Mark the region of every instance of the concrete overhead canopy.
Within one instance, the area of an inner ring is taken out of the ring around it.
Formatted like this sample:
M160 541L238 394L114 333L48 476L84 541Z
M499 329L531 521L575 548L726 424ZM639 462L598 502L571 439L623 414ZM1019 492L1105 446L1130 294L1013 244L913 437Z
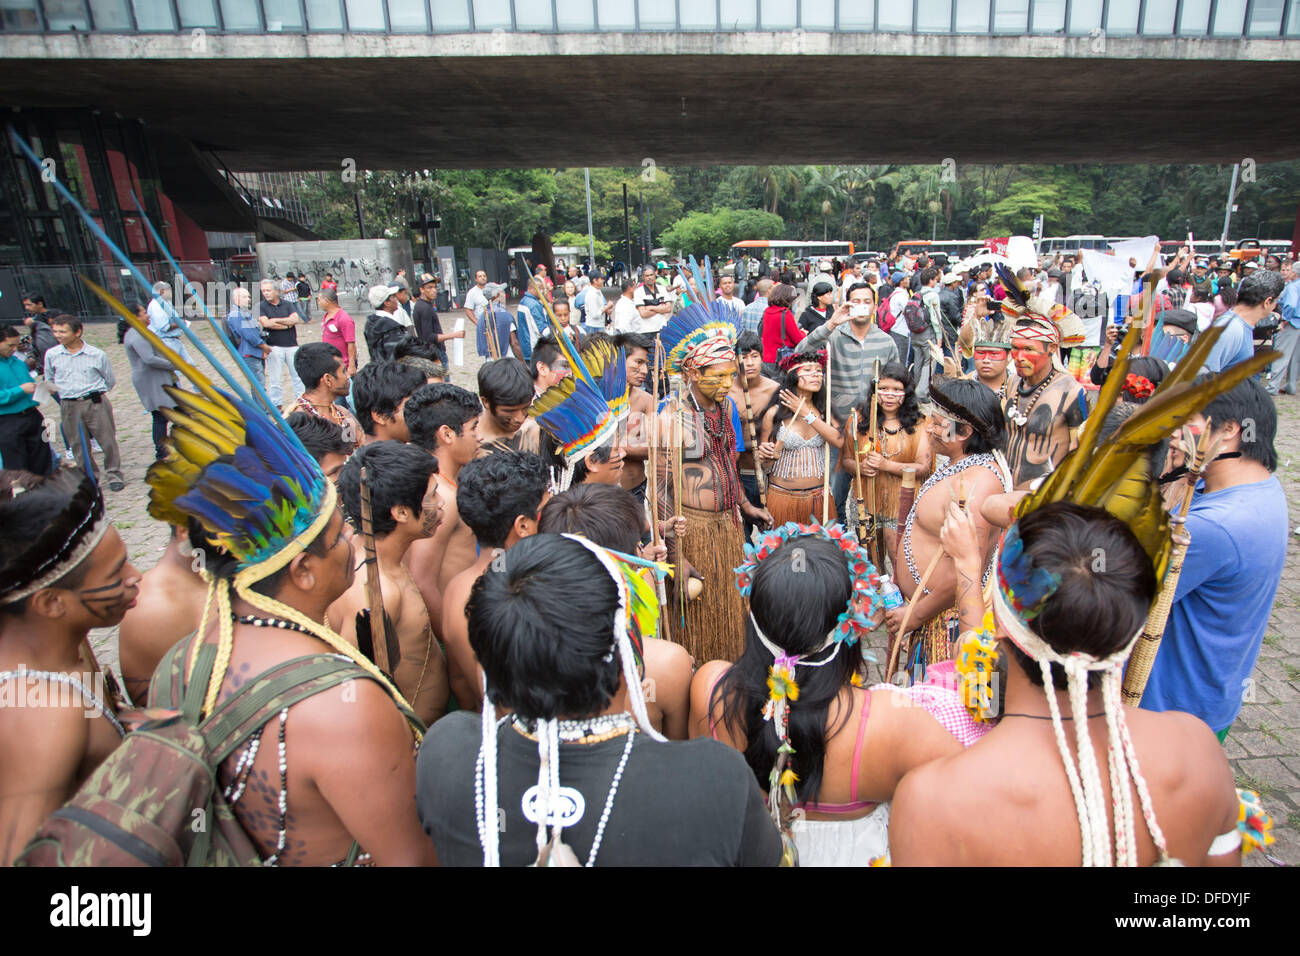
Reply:
M743 33L208 35L204 53L194 53L189 35L0 34L0 101L24 108L90 108L119 113L187 138L237 171L340 169L350 159L358 169L642 165L878 162L916 163L1075 162L1263 162L1300 157L1300 114L1289 105L1300 75L1300 42L1272 39L1017 36Z

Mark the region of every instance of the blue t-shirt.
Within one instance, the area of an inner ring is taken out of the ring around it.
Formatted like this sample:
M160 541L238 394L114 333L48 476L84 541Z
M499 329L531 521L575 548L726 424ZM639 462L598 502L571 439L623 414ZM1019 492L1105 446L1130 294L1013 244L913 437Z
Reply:
M1254 356L1253 333L1252 327L1233 311L1229 311L1213 324L1227 326L1213 347L1206 361L1205 369L1216 373Z
M1190 508L1186 528L1191 538L1167 625L1140 706L1153 711L1179 710L1198 716L1217 732L1230 727L1242 707L1243 695L1258 657L1285 562L1289 528L1287 503L1280 481L1274 475L1265 480L1198 495Z

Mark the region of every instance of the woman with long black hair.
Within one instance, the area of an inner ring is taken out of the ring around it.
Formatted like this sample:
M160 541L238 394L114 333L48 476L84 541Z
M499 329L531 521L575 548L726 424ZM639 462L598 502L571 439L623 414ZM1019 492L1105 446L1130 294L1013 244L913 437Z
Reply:
M767 505L776 528L789 521L804 523L820 519L825 486L826 444L838 449L843 441L839 423L832 414L830 421L826 421L827 401L825 377L826 356L824 352L787 355L779 364L786 373L781 386L762 413L757 457L762 467L769 471Z
M879 378L872 382L866 398L856 409L856 431L858 462L854 461L854 433L846 430L845 451L840 458L840 467L854 477L845 514L855 516L860 473L863 495L869 503L873 499L867 495L867 483L874 483L874 512L879 523L889 530L897 529L899 493L904 468L916 468L918 482L923 482L933 468L933 454L923 423L910 370L900 362L890 362L881 367ZM873 397L878 395L876 410L877 447L873 448L870 441Z
M873 570L856 545L845 547L842 527L786 530L777 544L767 543L753 563L738 570L738 587L751 593L745 650L735 664L716 660L701 667L691 687L691 735L710 736L740 750L762 787L769 790L769 807L795 843L801 865L865 865L886 852L889 810L886 802L906 771L934 759L958 753L984 733L961 705L955 691L934 685L918 685L905 691L891 685L859 686L865 670L861 643L880 616L871 610ZM893 694L907 694L907 702L893 698Z

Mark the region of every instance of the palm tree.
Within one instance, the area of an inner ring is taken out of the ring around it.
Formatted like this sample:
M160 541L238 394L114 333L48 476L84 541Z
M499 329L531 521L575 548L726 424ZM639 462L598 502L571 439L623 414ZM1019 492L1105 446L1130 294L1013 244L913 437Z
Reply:
M879 186L886 185L896 189L899 179L899 172L891 165L856 165L842 168L840 182L846 196L842 231L846 232L850 207L859 205L867 211L867 229L865 245L870 249L872 209L875 203L875 192Z

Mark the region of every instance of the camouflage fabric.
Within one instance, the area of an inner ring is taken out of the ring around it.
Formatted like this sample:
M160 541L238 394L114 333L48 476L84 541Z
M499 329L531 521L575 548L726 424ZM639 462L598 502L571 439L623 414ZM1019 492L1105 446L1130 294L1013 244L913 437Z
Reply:
M301 657L274 666L224 701L201 723L196 720L215 655L213 645L200 648L191 680L187 687L183 670L194 637L176 645L160 664L152 682L146 718L94 772L71 801L46 820L15 864L33 866L261 866L261 856L225 800L217 781L217 767L282 709L351 679L374 679L346 657L324 654ZM412 726L424 730L418 718L405 707L399 707Z

